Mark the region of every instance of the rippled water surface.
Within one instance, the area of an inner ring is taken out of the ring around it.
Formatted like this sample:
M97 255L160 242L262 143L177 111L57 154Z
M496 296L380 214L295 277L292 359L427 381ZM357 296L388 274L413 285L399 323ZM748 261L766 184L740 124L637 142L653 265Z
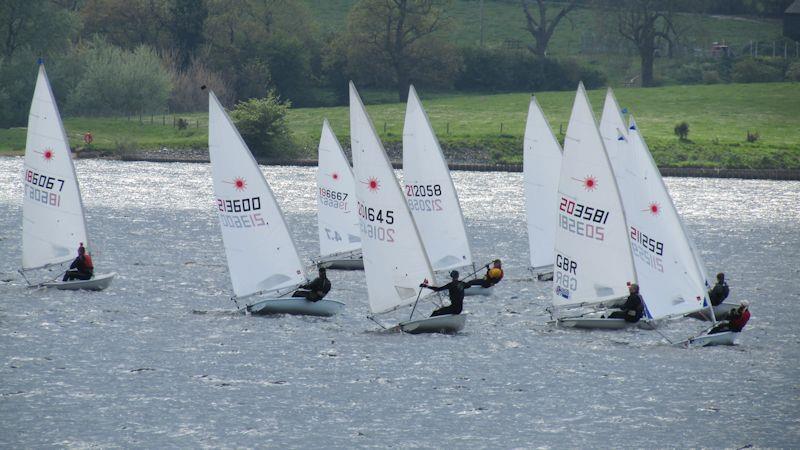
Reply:
M334 287L328 297L346 301L345 313L333 319L248 317L235 313L217 219L213 209L209 165L76 161L98 269L120 272L111 289L97 293L29 289L15 272L21 260L21 158L0 158L0 275L5 281L0 284L0 447L90 446L163 447L494 447L797 447L800 443L800 257L800 182L668 178L667 183L711 273L726 271L734 300L751 300L753 316L738 346L688 350L671 347L654 331L590 332L554 329L546 324L549 286L531 281L526 271L527 251L520 174L454 172L476 261L505 260L506 277L493 298L467 298L468 321L465 331L456 336L383 334L368 319L363 272L331 272ZM313 168L265 167L264 171L283 208L305 260L317 255ZM683 319L660 330L669 339L684 338L704 327L700 322Z

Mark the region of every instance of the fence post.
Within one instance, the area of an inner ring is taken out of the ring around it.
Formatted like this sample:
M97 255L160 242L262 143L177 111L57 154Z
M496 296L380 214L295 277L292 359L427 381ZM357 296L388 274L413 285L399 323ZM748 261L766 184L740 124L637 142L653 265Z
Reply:
M386 134L387 130L387 123L388 122L384 121L383 133Z
M199 128L199 119L200 118L196 119L196 128L200 129Z
M500 133L503 133L503 124L501 121L500 126Z
M447 122L446 125L446 134L449 135L450 135L450 131L449 122Z

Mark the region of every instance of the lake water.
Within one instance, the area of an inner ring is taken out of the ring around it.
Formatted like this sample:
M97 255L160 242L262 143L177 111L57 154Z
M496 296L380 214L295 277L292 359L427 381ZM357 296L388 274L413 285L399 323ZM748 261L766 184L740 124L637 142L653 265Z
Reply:
M734 300L749 299L753 316L737 346L686 350L672 347L657 332L640 330L609 332L556 329L546 324L550 285L530 281L520 173L453 173L478 263L502 257L507 275L492 298L466 298L467 326L458 336L384 334L368 319L363 272L331 272L331 297L348 303L342 315L329 319L298 317L253 317L236 314L210 185L210 167L205 164L166 164L76 160L98 270L120 272L110 289L99 293L28 289L14 272L21 262L21 158L0 158L0 271L7 282L0 283L0 446L15 448L115 446L130 447L451 447L800 447L800 263L800 183L756 180L670 178L666 181L711 273L726 271ZM306 261L317 255L314 168L264 167ZM690 319L670 323L661 331L671 339L687 338L705 325Z

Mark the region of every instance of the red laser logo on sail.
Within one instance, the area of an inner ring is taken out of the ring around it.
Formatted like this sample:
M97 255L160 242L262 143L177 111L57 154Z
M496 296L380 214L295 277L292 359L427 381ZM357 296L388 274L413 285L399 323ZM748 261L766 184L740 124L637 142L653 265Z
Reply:
M649 211L652 215L656 216L660 214L661 209L659 203L655 202L652 202L647 209L643 210L645 211Z
M373 192L377 192L380 188L380 184L377 178L373 177L370 177L368 181L363 184L367 184L369 190Z
M53 150L49 148L45 148L45 150L41 152L36 153L40 153L43 157L45 161L49 162L53 159L55 155Z
M230 181L223 181L223 183L232 184L237 191L244 191L246 188L246 183L245 179L241 177L236 177L232 182Z
M590 175L589 175L585 177L587 178L581 179L573 178L573 179L582 183L584 187L587 191L593 191L597 186L597 180L594 176Z
M333 181L338 181L339 177L339 174L335 172L331 174Z

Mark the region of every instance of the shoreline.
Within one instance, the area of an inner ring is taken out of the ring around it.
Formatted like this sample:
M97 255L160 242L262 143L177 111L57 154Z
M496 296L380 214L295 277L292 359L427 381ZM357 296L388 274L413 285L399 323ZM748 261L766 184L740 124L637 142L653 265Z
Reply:
M800 181L800 170L784 169L711 168L705 167L680 167L658 166L662 176L675 177L760 179L786 181ZM74 159L104 159L135 162L177 163L210 163L207 150L158 150L156 151L141 151L120 153L112 152L88 151L79 152L74 154ZM522 164L494 163L480 163L448 161L448 165L451 170L456 170L486 172L522 172ZM256 161L262 165L295 166L317 166L317 159L293 159L277 160L256 157ZM392 164L395 169L402 169L402 161L392 160ZM24 152L10 152L0 156L24 156Z

